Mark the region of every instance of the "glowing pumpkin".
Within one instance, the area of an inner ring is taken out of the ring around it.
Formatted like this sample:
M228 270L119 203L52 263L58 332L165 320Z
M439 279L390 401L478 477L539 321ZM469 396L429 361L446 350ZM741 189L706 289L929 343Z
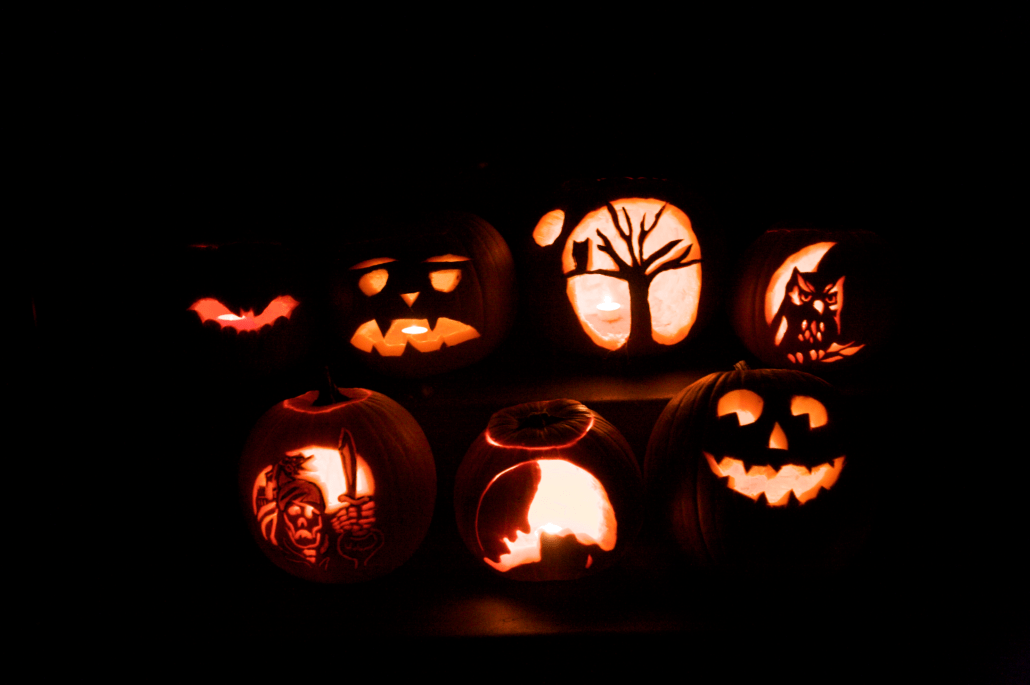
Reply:
M506 335L513 321L515 297L514 268L510 252L502 237L486 222L470 214L446 213L376 230L370 239L346 247L347 256L339 261L331 294L339 343L366 365L388 375L418 377L444 372L474 363L494 349Z
M365 580L387 573L406 561L414 553L428 530L435 500L436 474L430 447L420 427L406 410L385 396L369 390L340 388L340 402L318 405L318 390L281 402L266 413L252 431L243 454L240 471L240 489L250 529L262 550L276 565L300 577L321 582L339 583Z
M632 356L666 351L680 345L698 330L710 307L711 251L716 248L700 241L699 215L691 207L697 202L662 182L639 179L623 179L569 192L562 206L545 214L533 230L530 253L537 282L533 284L544 329L561 345L576 351L600 354L622 353Z
M887 338L891 321L890 272L882 242L869 232L833 232L805 230L768 230L751 248L745 257L733 300L732 323L737 334L747 347L766 364L818 373L859 363L874 354Z
M832 564L855 548L847 543L855 533L857 520L853 494L854 468L845 451L838 396L824 380L802 372L782 370L739 370L709 375L684 389L666 407L652 433L644 466L649 491L680 545L698 562L726 567L774 567L791 568Z
M522 580L572 579L597 572L612 565L633 540L641 523L642 483L639 468L628 444L616 428L582 404L568 399L523 404L497 412L466 454L456 477L455 502L458 531L475 557L504 577Z
M176 292L176 304L181 320L178 330L182 342L174 347L189 365L218 373L244 373L250 376L291 370L297 366L309 350L312 338L312 300L303 270L298 268L294 252L281 245L268 243L232 243L217 245L196 245L185 248L174 274L181 280L172 287Z

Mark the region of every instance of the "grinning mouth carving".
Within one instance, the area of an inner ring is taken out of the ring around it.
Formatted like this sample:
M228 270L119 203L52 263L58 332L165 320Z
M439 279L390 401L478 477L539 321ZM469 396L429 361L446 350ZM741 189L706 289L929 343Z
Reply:
M802 504L816 497L821 488L830 489L835 483L846 460L843 456L810 469L804 466L789 464L783 466L778 470L770 466L753 465L747 468L744 461L725 456L718 464L711 454L703 452L713 473L719 478L728 477L727 487L756 501L763 495L770 506L783 506L787 504L793 491L797 500Z
M350 341L353 346L367 353L375 349L383 356L393 357L403 355L408 344L423 353L438 351L444 345L451 347L481 336L472 326L442 316L431 330L427 319L401 319L393 320L386 334L382 333L378 323L373 319L359 326Z

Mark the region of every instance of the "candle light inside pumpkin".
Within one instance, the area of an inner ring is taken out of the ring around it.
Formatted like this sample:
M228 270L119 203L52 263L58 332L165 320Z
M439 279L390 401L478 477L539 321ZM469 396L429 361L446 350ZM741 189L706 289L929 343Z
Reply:
M416 325L412 325L402 329L402 332L411 335L415 335L425 333L429 330L424 327Z
M613 321L619 318L620 316L618 312L621 306L619 303L612 302L611 296L605 294L604 301L596 305L596 307L599 311L598 317L605 321Z

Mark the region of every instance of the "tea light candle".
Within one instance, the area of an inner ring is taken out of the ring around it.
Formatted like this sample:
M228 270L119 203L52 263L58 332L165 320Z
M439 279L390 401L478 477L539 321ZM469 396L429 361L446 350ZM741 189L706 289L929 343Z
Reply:
M605 296L604 301L596 305L596 307L599 311L598 317L604 321L614 321L620 317L618 310L620 309L621 305L612 301L610 296Z

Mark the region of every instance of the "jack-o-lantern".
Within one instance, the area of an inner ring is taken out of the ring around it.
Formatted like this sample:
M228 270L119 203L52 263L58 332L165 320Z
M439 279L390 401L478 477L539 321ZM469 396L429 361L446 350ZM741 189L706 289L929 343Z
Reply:
M568 190L561 206L545 214L533 229L530 260L536 281L533 286L538 316L546 332L562 346L580 352L608 355L615 353L636 356L671 350L697 331L711 306L710 299L712 265L708 262L714 247L702 242L694 200L665 183L643 179L623 179Z
M250 434L241 462L240 489L250 528L262 551L281 568L305 579L333 583L362 581L382 575L401 565L414 553L428 530L435 500L436 474L430 447L416 420L395 401L370 390L340 388L339 402L318 406L318 390L278 403L263 416Z
M867 232L833 232L805 229L768 231L754 244L745 257L733 302L732 320L735 331L748 348L766 364L816 373L852 365L869 357L882 345L889 331L891 318L890 273L882 243L874 234Z
M802 372L783 370L741 370L712 374L683 389L668 405L653 430L644 465L650 495L681 546L700 563L728 567L794 568L833 565L849 553L856 522L853 469L844 443L839 399L831 386L819 378Z
M515 298L514 268L510 251L502 238L488 223L473 215L453 212L395 224L376 230L369 238L345 246L346 257L339 259L331 294L339 343L373 369L392 376L421 377L451 370L476 362L502 342L513 322Z
M521 580L550 580L571 579L592 574L611 566L627 548L641 526L643 489L640 471L629 445L615 427L577 401L565 399L523 404L497 412L467 452L456 476L455 503L458 530L469 549L478 559L504 577Z
M219 245L198 245L187 247L176 270L175 301L181 321L178 327L183 343L176 350L187 363L209 370L216 369L220 372L243 372L249 375L281 371L294 367L309 349L312 337L312 307L310 288L296 264L293 252L284 246L270 243L231 243Z

